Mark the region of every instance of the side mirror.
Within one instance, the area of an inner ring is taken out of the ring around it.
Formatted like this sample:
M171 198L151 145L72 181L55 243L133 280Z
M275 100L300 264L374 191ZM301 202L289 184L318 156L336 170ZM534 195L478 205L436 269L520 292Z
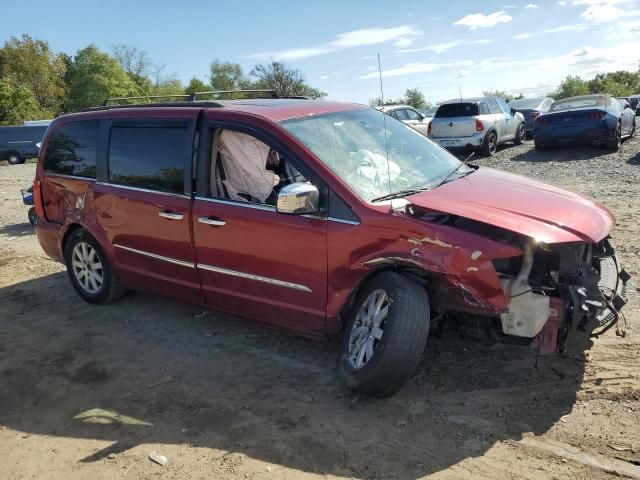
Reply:
M299 182L284 186L278 193L276 207L277 213L290 214L296 214L300 215L317 213L319 210L319 192L317 188L310 183L304 182Z
M512 116L515 116L517 112L517 110L516 109L512 107L510 110Z

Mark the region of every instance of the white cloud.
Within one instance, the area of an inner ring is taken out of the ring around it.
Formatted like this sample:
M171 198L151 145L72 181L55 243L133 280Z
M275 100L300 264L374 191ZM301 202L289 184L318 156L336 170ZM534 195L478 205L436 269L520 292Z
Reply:
M410 63L403 66L382 71L382 77L388 77L403 76L407 75L430 72L444 68L469 66L474 63L470 61L459 61L457 62L446 62L438 63L432 62L414 63ZM362 79L367 79L378 78L379 74L378 72L371 72L365 74L360 77Z
M349 48L373 45L387 42L395 40L401 46L409 46L412 41L412 37L422 36L422 31L418 30L413 26L407 25L397 27L361 29L338 34L333 40L327 43L316 46L298 48L279 51L262 52L246 56L245 58L274 58L280 60L296 60L313 57Z
M556 3L558 3L558 5L564 6L566 5L566 1L564 0L560 0Z
M515 35L511 38L519 40L529 39L535 36L536 34L529 32L525 32L527 33L523 33Z
M635 0L573 0L571 4L575 6L596 5L603 5L607 4L609 5L629 3L633 2Z
M455 78L458 79L463 78L468 76L469 74L468 70L459 70L456 75Z
M492 28L499 24L511 22L512 17L502 10L486 15L481 13L469 14L452 24L456 26L465 26L473 30L480 28Z
M323 75L319 77L320 79L321 80L325 80L329 78L329 75Z
M589 6L580 16L582 18L592 23L609 23L617 20L623 18L640 15L640 10L624 10L615 6L615 5L609 3L605 4L602 4L594 4Z
M399 38L394 44L394 46L402 48L404 48L408 47L413 44L413 39L409 38Z
M449 50L460 46L477 45L489 44L495 41L492 39L479 39L475 40L458 40L446 43L440 43L430 44L423 47L410 49L401 49L396 52L398 53L412 53L430 51L436 54L442 54Z
M531 3L529 3L523 8L528 9L537 9L539 8L537 4Z

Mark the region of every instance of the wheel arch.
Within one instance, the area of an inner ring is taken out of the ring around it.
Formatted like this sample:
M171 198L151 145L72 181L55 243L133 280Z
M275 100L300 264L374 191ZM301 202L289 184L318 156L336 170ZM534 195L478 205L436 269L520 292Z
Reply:
M344 330L348 317L354 305L356 299L364 287L374 278L381 274L388 272L393 272L398 273L426 287L431 272L426 270L403 265L395 265L391 264L383 266L370 271L365 274L354 287L351 291L340 309L339 316L339 333Z

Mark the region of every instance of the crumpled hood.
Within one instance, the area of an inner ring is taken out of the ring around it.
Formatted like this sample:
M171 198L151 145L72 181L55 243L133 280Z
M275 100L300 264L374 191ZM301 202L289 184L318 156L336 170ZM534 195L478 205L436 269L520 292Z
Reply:
M555 187L521 176L483 167L468 175L445 184L433 190L423 192L407 197L408 201L420 207L471 219L523 234L545 243L556 243L578 241L597 243L609 234L615 221L613 214L599 203L578 194Z

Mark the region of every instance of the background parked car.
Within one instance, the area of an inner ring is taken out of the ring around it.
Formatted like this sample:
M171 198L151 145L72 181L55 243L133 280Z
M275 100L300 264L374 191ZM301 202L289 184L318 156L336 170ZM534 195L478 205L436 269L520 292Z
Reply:
M379 108L384 112L410 126L414 128L424 135L427 136L428 126L431 120L430 118L425 116L413 107L406 105L396 105L392 106L386 106Z
M513 108L518 112L522 113L525 119L525 130L528 137L533 135L534 124L535 120L539 115L548 111L554 100L549 97L538 97L534 98L524 98L511 101L508 105Z
M48 126L8 126L6 127L0 127L0 160L6 160L13 165L23 163L26 158L33 158L38 156L40 143Z
M433 118L437 110L438 106L431 106L433 107L418 109L418 110L422 115L428 118Z
M430 138L444 147L451 150L478 151L487 156L495 155L498 144L510 141L520 145L526 137L524 116L509 107L501 97L485 97L451 100L440 105L428 128Z
M551 146L568 143L586 143L594 145L606 145L611 151L617 151L623 138L633 136L635 132L635 113L626 101L626 108L618 99L607 94L594 94L567 98L554 102L548 113L536 117L534 132L535 148L539 150Z

